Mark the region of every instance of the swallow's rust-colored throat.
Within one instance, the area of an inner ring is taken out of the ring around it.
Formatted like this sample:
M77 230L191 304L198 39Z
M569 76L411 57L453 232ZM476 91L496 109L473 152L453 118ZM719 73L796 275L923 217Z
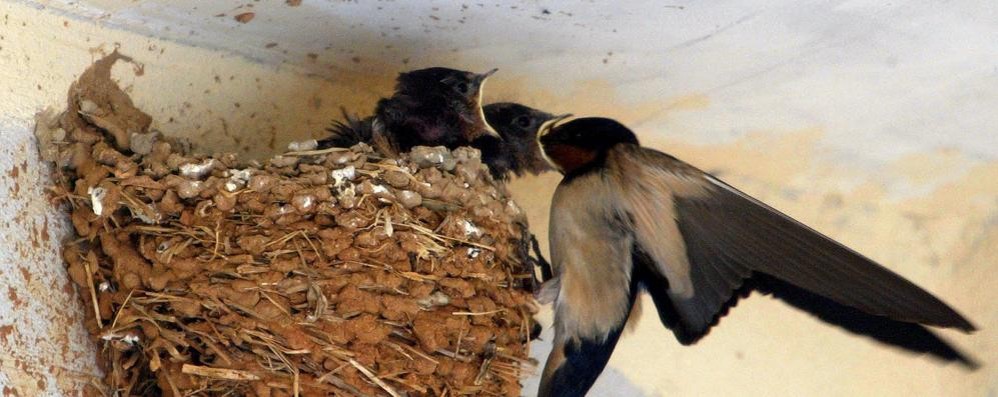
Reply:
M563 143L550 143L542 146L544 153L549 162L550 162L564 174L569 174L591 164L597 160L598 154L595 150L588 149Z

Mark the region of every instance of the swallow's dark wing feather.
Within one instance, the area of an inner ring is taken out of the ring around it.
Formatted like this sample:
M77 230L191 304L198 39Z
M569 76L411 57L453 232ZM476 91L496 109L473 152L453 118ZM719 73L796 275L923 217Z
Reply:
M929 293L880 265L736 189L672 157L653 150L632 146L618 149L625 204L634 221L637 244L652 266L668 282L668 295L677 319L674 329L683 343L691 343L704 334L733 300L736 293L749 278L774 280L766 285L775 296L853 331L874 330L871 321L879 318L887 321L923 324L971 331L975 328L964 317ZM944 343L926 330L924 344ZM678 248L684 255L678 259L662 247ZM830 303L853 311L829 311ZM680 241L668 240L679 236Z
M886 344L895 346L912 352L929 354L943 360L959 362L971 369L977 368L979 364L925 327L919 324L894 320L886 317L871 315L854 308L839 304L829 299L784 281L762 274L756 274L748 283L746 287L771 295L797 308L810 313L822 321L839 326L852 333L866 336Z

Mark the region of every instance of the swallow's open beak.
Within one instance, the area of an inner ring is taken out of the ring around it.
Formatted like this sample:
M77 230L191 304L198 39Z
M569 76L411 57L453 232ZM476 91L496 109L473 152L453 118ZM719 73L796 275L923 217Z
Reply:
M482 117L483 129L487 136L488 135L493 136L500 140L504 140L503 139L499 133L492 127L484 117L484 113L481 117Z
M488 135L490 135L502 140L502 138L498 132L489 124L485 116L482 108L483 102L482 97L483 99L484 86L487 79L496 72L498 71L498 67L482 74L477 75L476 79L478 84L477 106L478 106L480 122L482 123L482 130Z
M555 129L558 123L574 115L567 113L565 114L557 115L546 121L539 127L537 138L537 143L539 151L542 157L552 168L562 172L561 167L549 157L546 151L545 145L542 139L543 137Z
M494 68L478 76L479 81L483 81L498 71L498 68Z
M540 126L537 136L538 140L545 135L555 128L556 124L564 120L573 116L570 112L565 114L557 115L546 121Z

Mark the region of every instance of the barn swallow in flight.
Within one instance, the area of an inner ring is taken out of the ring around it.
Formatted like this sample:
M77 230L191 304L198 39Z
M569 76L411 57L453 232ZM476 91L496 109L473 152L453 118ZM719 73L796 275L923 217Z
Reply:
M347 147L358 142L367 142L386 155L407 152L414 146L444 146L451 149L468 145L473 141L485 136L498 137L498 133L487 123L481 105L484 83L497 69L480 74L441 67L435 67L399 73L393 97L381 99L376 106L375 115L368 119L360 120L349 118L344 122L335 124L330 130L332 136L319 142L319 147Z
M898 347L975 367L975 363L922 325L959 329L969 333L976 328L947 304L897 274L693 166L664 153L640 146L635 134L613 119L582 118L542 130L539 139L544 155L564 176L554 194L550 222L551 257L556 277L542 287L541 296L554 297L555 329L554 347L543 370L539 397L583 396L603 370L619 338L639 291L649 292L663 323L684 346L699 341L739 298L754 290L769 294L832 324Z

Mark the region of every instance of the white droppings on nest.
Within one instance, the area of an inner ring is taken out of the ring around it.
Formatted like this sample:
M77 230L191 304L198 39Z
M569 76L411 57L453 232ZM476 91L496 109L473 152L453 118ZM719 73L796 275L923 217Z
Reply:
M408 190L403 190L397 193L397 197L400 203L407 209L413 208L422 204L422 198L419 193Z
M290 142L287 147L289 151L296 152L313 150L317 148L318 144L317 140L313 139L302 141L298 141Z
M449 296L444 293L440 291L435 291L430 295L425 298L418 300L417 303L421 308L428 310L437 307L441 306L445 306L449 304L451 300Z
M134 132L130 134L129 145L130 149L136 154L145 155L151 153L154 145L159 140L159 134L150 132L148 133L140 133Z
M512 200L507 200L505 208L506 213L512 216L517 217L524 213L521 208Z
M210 158L198 163L190 163L181 165L179 168L181 176L190 179L197 179L199 180L205 177L211 171L215 164L215 159Z
M225 175L229 178L222 187L228 192L234 192L246 186L252 176L253 172L253 168L247 168L241 170L233 169L225 171Z
M79 112L86 114L93 114L98 110L98 106L95 102L88 99L82 99L79 104Z
M98 290L101 292L105 292L110 290L111 286L109 282L105 281L102 281L98 286Z
M355 159L356 153L348 151L342 152L332 152L327 155L327 159L334 164L338 164L341 165L349 163Z
M389 237L392 237L394 230L390 215L386 212L384 214L384 230L385 234Z
M255 175L251 177L247 183L248 189L258 192L264 192L268 191L273 185L277 183L277 179L273 176L264 174L265 175Z
M468 251L467 256L472 259L476 258L480 255L481 251L481 249L476 247L468 247L467 250Z
M150 206L146 206L145 208L135 209L127 207L132 215L134 217L138 219L147 224L158 224L162 219L162 214L154 208Z
M103 211L103 200L106 196L107 192L105 188L99 187L91 187L87 189L90 196L92 209L95 215L101 216Z
M346 181L352 181L356 176L356 168L352 165L339 169L330 171L330 177L334 180L333 187L339 187Z
M124 335L116 333L109 333L102 336L101 335L101 339L107 341L118 341L133 345L139 342L140 338L137 334L131 333L124 334Z
M441 146L432 147L418 146L410 150L409 157L411 161L421 168L426 168L436 166L440 166L445 169L452 169L456 161L449 150L445 147Z
M203 183L200 181L185 181L179 185L177 189L177 193L180 198L187 199L195 197L199 195L203 189Z
M425 159L431 162L438 164L443 163L444 159L442 152L436 152L434 153L429 153L429 154Z
M337 189L336 196L337 201L340 206L347 209L352 209L358 202L356 189L356 185L348 182L346 185Z
M419 189L425 190L433 188L433 185L430 183L421 181L417 181L412 185L415 187Z
M480 228L478 228L475 224L468 220L464 219L465 220L461 220L461 225L466 237L471 238L478 238L482 236L482 232Z
M311 211L315 206L317 200L315 196L310 194L306 194L302 195L297 195L293 197L291 201L292 205L296 208L298 212L303 213L307 213Z
M240 181L244 183L248 181L251 177L253 173L253 168L246 168L241 170L235 169L226 170L225 175L229 177L230 180L235 181Z
M270 165L277 167L291 167L299 164L300 158L296 156L290 156L278 155L273 157L270 161Z
M215 205L214 200L209 200L201 202L197 205L195 209L198 216L204 217L208 217L208 211L211 207Z

